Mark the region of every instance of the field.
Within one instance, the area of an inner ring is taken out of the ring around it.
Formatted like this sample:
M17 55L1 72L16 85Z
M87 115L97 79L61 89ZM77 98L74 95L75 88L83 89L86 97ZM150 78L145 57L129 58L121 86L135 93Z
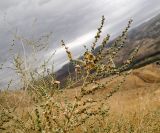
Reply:
M95 94L89 95L86 97L92 100L104 102L109 108L108 116L104 119L105 123L102 122L98 123L97 122L98 119L94 115L91 120L87 120L91 122L87 122L83 125L74 129L74 130L70 132L113 132L122 132L120 133L128 132L141 133L145 132L146 133L159 133L160 131L160 88L160 70L159 66L153 64L132 71L132 73L128 76L126 80L123 84L118 92L116 92L106 103L103 98L118 82L123 77L114 78L110 84L105 88L98 90ZM35 108L34 102L31 98L26 92L18 90L19 91L8 91L0 93L0 100L1 106L12 109L16 106L13 115L19 119L24 122L24 126L19 120L19 123L17 119L17 124L13 123L16 125L21 126L19 130L15 130L13 125L10 127L9 124L12 124L12 116L8 116L3 117L3 113L1 113L0 131L6 133L17 132L27 132L23 128L23 126L30 127L31 122L28 117L34 112ZM69 101L74 103L74 96L80 93L80 86L72 89L66 90L58 94L52 96L54 102L57 102L59 100L63 107L64 105L64 99L70 100ZM113 77L108 78L102 79L99 81L102 83L108 81ZM97 105L91 107L90 109L94 110L99 105L95 104ZM95 127L94 130L90 130L91 125ZM90 84L87 88L90 88L94 85ZM28 132L37 132L39 131L34 131L28 130ZM2 119L6 119L4 123L2 123ZM101 124L99 129L96 125ZM64 118L58 118L59 121Z

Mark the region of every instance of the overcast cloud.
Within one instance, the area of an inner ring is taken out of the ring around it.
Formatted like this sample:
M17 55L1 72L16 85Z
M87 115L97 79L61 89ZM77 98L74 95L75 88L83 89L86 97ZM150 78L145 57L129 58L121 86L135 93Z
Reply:
M50 56L54 50L58 50L54 58L56 69L60 68L66 61L66 56L63 50L60 45L60 40L64 40L74 53L74 56L78 57L82 51L83 47L78 47L89 43L93 40L96 30L99 25L100 20L102 15L104 15L107 21L103 30L105 34L109 33L114 38L125 26L129 18L133 18L134 22L133 27L151 18L160 12L160 0L0 0L0 63L6 63L10 66L9 60L10 56L8 53L11 43L12 45L13 36L10 32L17 32L21 35L30 38L34 36L40 36L46 33L53 32L53 37L49 40L50 46L48 52L40 53L43 58ZM10 78L14 77L9 70L0 71L0 86L4 86ZM14 51L15 53L19 50L21 50L21 46L18 46ZM34 23L35 19L37 21ZM26 53L29 54L29 51Z

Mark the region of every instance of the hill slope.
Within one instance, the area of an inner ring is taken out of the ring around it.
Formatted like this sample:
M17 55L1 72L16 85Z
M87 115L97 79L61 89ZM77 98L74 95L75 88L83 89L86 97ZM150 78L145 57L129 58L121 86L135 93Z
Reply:
M160 74L159 76L160 70L160 66L155 64L152 64L133 70L131 74L127 76L126 80L121 87L120 90L111 97L109 103L111 106L112 111L118 113L124 113L125 111L129 112L133 112L140 108L142 110L149 107L151 109L157 108L160 109L160 97L159 99L160 91ZM103 99L107 94L110 91L121 81L123 77L121 76L117 77L103 89L97 90L95 94L88 96L91 98L95 100L96 99ZM76 88L64 91L64 95L70 99L74 99L75 93L80 93L80 87L76 87ZM110 78L104 78L99 81L100 83L104 83L112 77L108 77ZM93 84L91 84L86 88L88 89L92 88ZM139 108L137 107L140 106Z
M130 53L134 50L136 46L140 45L140 49L135 59L131 65L131 67L140 67L154 62L160 60L160 15L159 15L133 29L129 32L128 38L125 45L123 49L118 53L117 58L115 58L115 62L117 65L121 65L129 57ZM65 64L60 70L56 72L57 78L58 80L62 80L63 81L69 74L68 70L70 69L70 73L73 73L74 70L71 64ZM113 40L107 45L110 46L115 41ZM103 59L102 62L105 63L107 59L107 57ZM104 55L105 55L107 48L103 50ZM99 48L98 46L95 50L95 54Z

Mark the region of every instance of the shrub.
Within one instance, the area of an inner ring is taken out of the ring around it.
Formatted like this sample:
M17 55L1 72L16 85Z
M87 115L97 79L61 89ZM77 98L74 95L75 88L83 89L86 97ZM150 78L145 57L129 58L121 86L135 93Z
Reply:
M32 99L33 100L29 99L28 102L34 102L31 111L26 111L25 115L26 119L20 117L16 114L16 110L17 106L12 108L8 108L2 107L1 112L1 117L0 130L4 131L8 129L9 130L17 133L22 132L29 133L34 132L38 133L39 132L50 133L55 132L59 133L82 132L109 132L113 131L113 124L108 123L109 110L109 106L107 105L107 101L113 94L117 92L125 81L126 77L132 71L123 72L130 65L139 49L139 46L135 48L130 57L122 66L118 66L114 63L114 59L119 51L124 47L127 36L128 31L133 20L128 20L128 24L122 33L112 45L108 48L106 48L107 43L108 44L110 36L106 35L101 43L99 47L98 52L95 53L94 51L101 36L102 31L104 24L105 19L103 15L102 18L101 23L98 29L93 42L90 48L85 47L85 51L83 55L82 59L73 59L72 53L68 48L63 40L61 41L62 45L65 49L69 60L74 67L76 77L73 83L71 81L67 87L62 90L60 86L60 81L57 81L53 72L49 72L47 68L48 63L51 59L54 54L40 65L42 72L33 71L32 69L26 69L27 62L19 55L15 56L13 61L14 65L14 69L19 76L21 76L21 80L23 83L23 87ZM100 99L95 99L91 97L100 89L106 88L109 83L116 77L123 76L123 79L108 93ZM63 95L67 89L71 88L79 82L81 82L80 91L75 90L75 94L74 99L71 100ZM126 132L125 126L118 122L114 124L115 132L120 132L122 128ZM19 39L28 44L33 45L34 48L40 46L34 41L29 41L25 39L20 37ZM105 83L101 83L98 79L113 75L115 75L111 78ZM127 132L133 132L133 126L125 122L123 124L127 124ZM107 58L107 63L102 65L101 61L103 58ZM105 48L107 52L104 55L103 51ZM91 83L93 87L88 87Z

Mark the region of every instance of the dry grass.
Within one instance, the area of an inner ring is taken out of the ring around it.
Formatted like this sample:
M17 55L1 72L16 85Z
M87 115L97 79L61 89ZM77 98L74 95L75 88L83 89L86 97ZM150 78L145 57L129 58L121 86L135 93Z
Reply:
M129 75L122 88L108 100L108 104L110 108L109 112L109 116L107 118L106 123L103 123L106 129L106 132L114 133L115 132L132 132L139 133L143 132L150 133L150 132L154 133L158 133L160 130L159 126L160 120L160 98L159 100L160 92L160 82L156 81L154 82L143 80L146 76L145 77L145 73L149 73L153 76L158 78L160 80L158 73L160 69L154 65L150 65L143 68L138 69L133 71L131 75ZM13 107L18 104L19 104L15 110L15 114L19 116L16 117L22 117L23 121L27 121L29 116L28 112L34 112L35 107L34 103L30 97L23 91L14 91L12 92L4 92L0 94L0 99L2 104L6 106L8 103L8 107ZM80 93L80 87L72 89L66 90L60 94L56 95L52 95L55 102L58 100L63 101L62 105L65 97L68 100L73 102L74 100L75 93ZM108 88L104 88L98 91L93 95L88 95L87 98L94 99L95 101L100 99L103 100L103 96L112 88L116 85L118 80L124 77L118 77L113 80L108 86ZM73 132L84 132L85 130L88 132L101 132L97 125L100 123L96 123L92 125L95 126L97 131L87 130L87 126L89 130L90 124L84 126L86 129L76 128ZM100 82L105 82L111 78L111 77L100 80ZM137 76L137 73L141 74L141 76ZM97 119L95 115L92 119ZM87 87L91 88L92 84ZM4 101L7 99L9 101ZM0 131L3 133L3 130ZM4 133L8 131L6 130ZM153 81L153 77L152 78ZM93 106L95 108L97 108Z

